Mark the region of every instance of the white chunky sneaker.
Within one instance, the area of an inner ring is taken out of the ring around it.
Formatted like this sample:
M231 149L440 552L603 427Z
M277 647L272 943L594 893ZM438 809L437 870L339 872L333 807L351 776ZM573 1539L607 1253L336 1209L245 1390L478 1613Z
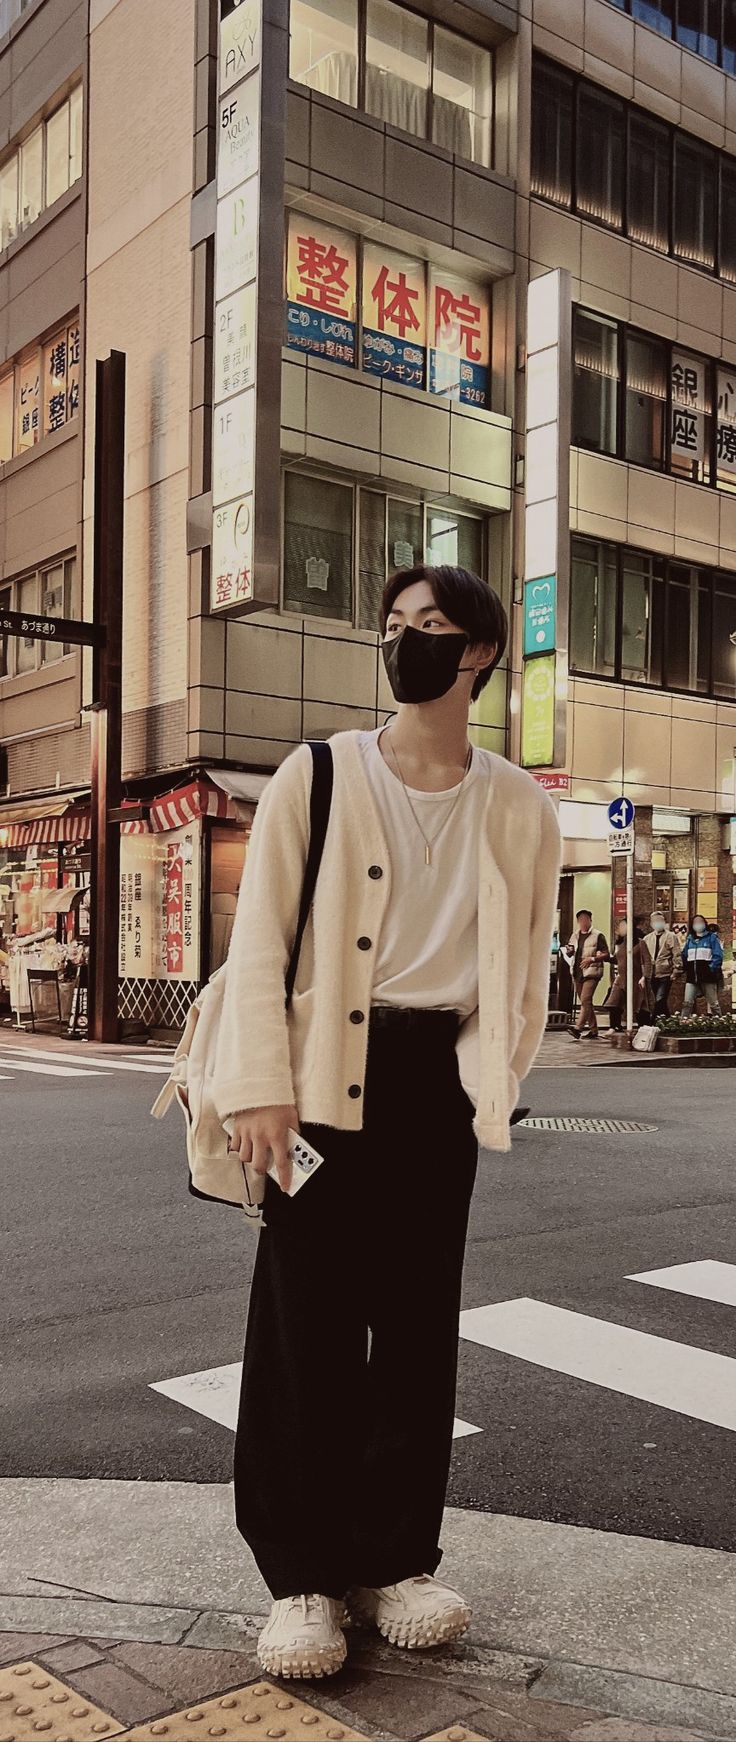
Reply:
M471 1619L471 1610L463 1598L455 1591L429 1575L421 1575L384 1588L354 1588L348 1596L349 1610L356 1620L376 1626L383 1637L391 1643L407 1649L425 1649L454 1640L467 1630Z
M317 1594L305 1594L274 1601L269 1619L258 1640L257 1655L262 1669L283 1678L318 1678L334 1674L343 1666L347 1651L347 1643L342 1628L345 1607L342 1602Z

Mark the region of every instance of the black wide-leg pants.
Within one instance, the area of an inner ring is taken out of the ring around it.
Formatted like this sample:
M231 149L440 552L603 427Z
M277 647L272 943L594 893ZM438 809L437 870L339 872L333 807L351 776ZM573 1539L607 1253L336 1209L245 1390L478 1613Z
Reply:
M460 1085L455 1048L458 1018L447 1012L378 1013L371 1021L363 1129L358 1134L304 1125L304 1135L326 1160L292 1201L269 1179L250 1299L234 1469L236 1521L274 1598L313 1592L340 1598L351 1585L381 1586L436 1569L441 1558L439 1540L453 1434L462 1266L477 1157L470 1102Z

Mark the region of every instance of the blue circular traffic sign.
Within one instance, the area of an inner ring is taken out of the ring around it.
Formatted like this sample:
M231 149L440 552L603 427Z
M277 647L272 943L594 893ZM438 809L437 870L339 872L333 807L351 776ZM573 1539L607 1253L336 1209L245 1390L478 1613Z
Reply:
M618 831L628 830L633 825L635 814L635 807L632 801L627 796L622 796L608 804L608 818L611 828Z

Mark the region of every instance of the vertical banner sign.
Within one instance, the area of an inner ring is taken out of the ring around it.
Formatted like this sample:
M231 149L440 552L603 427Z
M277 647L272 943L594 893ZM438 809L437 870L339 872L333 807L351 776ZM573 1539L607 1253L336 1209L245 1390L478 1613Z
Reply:
M364 370L418 389L425 387L427 325L425 268L422 262L372 243L364 245L362 283L362 315L363 321L362 366Z
M289 217L287 240L287 275L286 342L288 347L323 356L334 362L353 367L356 361L357 246L354 236L300 213L292 212Z
M430 357L429 388L431 392L457 399L464 403L490 409L490 297L487 289L473 282L433 267L429 275L430 324Z
M214 345L215 350L212 461L213 514L210 609L239 615L278 602L279 565L280 382L282 265L280 215L283 206L286 84L288 56L288 0L275 0L264 19L262 0L219 0L219 80Z
M706 361L675 350L672 354L671 375L672 420L671 431L671 446L672 454L692 463L698 468L704 464L706 457L706 367Z
M568 672L567 628L569 601L569 556L570 534L569 457L571 434L571 289L569 273L557 269L534 279L529 286L527 307L524 538L524 608L521 743L521 758L523 766L564 768L566 755L566 715Z
M726 484L736 489L736 370L718 367L717 376L717 422L716 441L718 481L721 485Z

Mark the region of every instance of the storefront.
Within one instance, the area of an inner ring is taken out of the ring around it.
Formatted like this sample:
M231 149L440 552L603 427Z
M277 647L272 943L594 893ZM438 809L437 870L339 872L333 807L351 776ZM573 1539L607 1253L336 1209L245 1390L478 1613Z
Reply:
M60 1010L63 1021L70 1015L74 992L87 961L89 929L90 838L90 803L81 795L61 799L36 801L0 812L0 1011L17 1022L28 1020L33 1010L43 1019Z

